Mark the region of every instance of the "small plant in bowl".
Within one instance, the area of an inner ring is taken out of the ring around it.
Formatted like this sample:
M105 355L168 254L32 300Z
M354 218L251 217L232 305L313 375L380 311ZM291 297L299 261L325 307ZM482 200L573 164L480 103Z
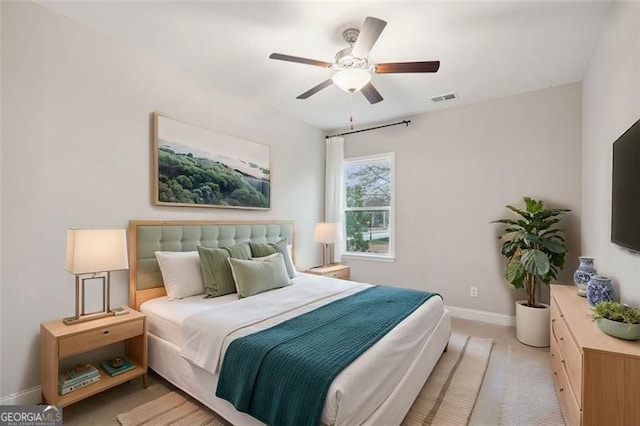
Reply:
M598 303L594 310L593 319L601 330L607 334L625 340L636 340L640 339L640 309L629 307L617 302L609 301Z

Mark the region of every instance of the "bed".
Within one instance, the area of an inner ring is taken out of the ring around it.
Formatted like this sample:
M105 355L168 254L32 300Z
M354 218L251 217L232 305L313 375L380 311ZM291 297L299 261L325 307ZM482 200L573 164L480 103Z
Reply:
M293 223L288 221L248 222L130 221L130 304L147 315L149 367L173 384L204 404L234 425L259 425L264 424L248 414L237 411L231 403L215 396L220 370L197 360L198 353L190 354L184 343L184 334L193 318L210 312L235 311L236 305L267 304L274 300L286 300L293 291L312 294L326 288L329 293L283 308L282 315L268 315L236 329L225 339L220 351L220 360L232 340L273 326L289 318L367 289L371 285L300 273L296 274L290 286L241 299L235 293L209 299L199 295L174 300L168 300L158 264L154 255L155 251L192 252L199 246L216 248L236 246L247 242L274 243L285 238L293 244ZM330 385L322 411L321 423L329 425L382 424L389 425L400 424L447 344L450 334L449 317L440 297L432 297L408 316L340 373Z

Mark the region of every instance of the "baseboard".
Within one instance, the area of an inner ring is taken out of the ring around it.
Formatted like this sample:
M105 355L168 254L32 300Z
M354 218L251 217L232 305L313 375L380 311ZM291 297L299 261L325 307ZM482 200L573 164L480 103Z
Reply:
M0 397L0 405L35 405L41 403L41 386L36 386L26 390Z
M452 317L500 325L507 326L516 326L515 316L511 316L504 314L466 308L451 306L446 306L447 309Z

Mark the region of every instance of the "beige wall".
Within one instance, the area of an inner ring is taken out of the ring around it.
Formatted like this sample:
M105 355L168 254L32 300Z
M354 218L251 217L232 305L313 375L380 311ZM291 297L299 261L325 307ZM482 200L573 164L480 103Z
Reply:
M266 108L219 93L193 79L190 75L144 52L132 48L35 4L2 2L2 227L2 360L0 374L0 397L39 385L39 322L74 314L73 277L64 271L65 233L69 227L126 227L129 219L237 219L241 220L294 219L296 224L296 260L301 269L318 264L321 258L319 246L313 241L313 225L322 218L323 167L324 143L319 130ZM272 210L265 212L240 210L156 207L151 204L150 149L151 112L156 110L201 126L270 145L272 150ZM113 274L112 305L118 306L127 302L127 273L118 272Z
M583 251L595 258L595 266L600 274L612 277L619 297L624 303L640 306L640 254L632 254L610 242L612 151L612 144L627 128L640 118L640 2L616 2L614 11L601 36L590 62L583 81L582 170Z
M350 157L394 151L396 164L396 263L385 263L350 259L353 279L436 291L442 294L448 305L509 315L514 313L514 300L522 298L502 277L505 260L499 253L499 226L488 222L507 215L506 204L520 204L523 196L543 199L551 206L573 209L566 224L570 252L562 281L571 282L571 274L577 265L580 243L580 118L581 86L577 83L413 117L409 127L400 126L345 136L345 156ZM469 286L479 287L479 298L470 298Z

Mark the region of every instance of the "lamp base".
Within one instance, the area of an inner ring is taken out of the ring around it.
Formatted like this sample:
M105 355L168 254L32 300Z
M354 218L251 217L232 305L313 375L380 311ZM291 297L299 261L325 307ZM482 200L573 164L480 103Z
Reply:
M70 317L62 319L65 325L70 325L94 320L115 315L111 312L100 312L96 313L83 315L79 315L78 317Z

